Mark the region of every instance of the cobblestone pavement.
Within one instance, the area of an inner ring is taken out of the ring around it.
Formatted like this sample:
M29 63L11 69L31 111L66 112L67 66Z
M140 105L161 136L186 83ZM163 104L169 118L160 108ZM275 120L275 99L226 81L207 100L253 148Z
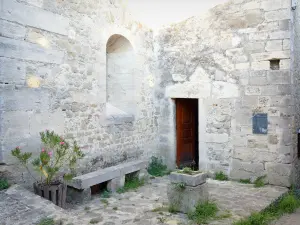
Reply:
M14 186L5 192L0 192L0 217L1 225L35 224L41 217L50 216L63 220L65 224L71 223L76 224L89 224L93 221L100 225L117 225L121 224L134 225L146 225L167 224L171 225L182 224L190 224L185 214L170 214L167 210L167 196L166 192L168 181L167 177L150 180L148 184L142 187L137 190L121 194L113 194L109 199L104 199L97 195L93 197L93 200L81 205L72 205L68 210L63 210L55 206L49 202L27 191L21 192L20 186ZM213 221L208 224L215 225L221 225L232 224L232 221L248 215L253 211L258 211L263 209L287 190L286 188L270 186L266 186L262 188L255 188L251 185L241 184L234 182L221 182L208 179L210 198L215 201L220 209L220 213L228 211L232 214L231 218L219 221ZM163 206L163 210L153 210L158 208Z
M277 221L273 224L271 225L300 225L300 209L298 210L294 213L293 214L285 215L282 217Z

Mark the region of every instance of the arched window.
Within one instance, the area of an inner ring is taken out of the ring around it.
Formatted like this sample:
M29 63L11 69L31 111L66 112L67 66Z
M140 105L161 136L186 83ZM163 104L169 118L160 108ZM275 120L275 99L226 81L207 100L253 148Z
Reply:
M116 112L120 111L119 115L123 113L134 115L135 103L134 70L135 64L134 53L133 48L130 42L124 37L120 35L116 34L110 37L108 41L106 46L107 62L107 78L106 83L107 87L106 92L107 94L106 99L107 103L107 107Z

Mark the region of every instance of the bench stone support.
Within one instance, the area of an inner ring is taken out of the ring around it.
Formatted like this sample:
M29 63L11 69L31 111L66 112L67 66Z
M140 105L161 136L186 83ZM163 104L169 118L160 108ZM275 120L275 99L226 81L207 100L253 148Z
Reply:
M142 170L138 171L138 176L139 180L144 180L142 179L147 180L148 180L149 176L147 169L140 169Z
M91 200L91 189L89 188L85 188L87 189L80 190L70 187L68 187L67 190L67 202L72 203L83 203L83 202Z
M125 175L123 176L121 176L113 179L107 182L107 190L112 191L110 192L115 192L120 188L124 186L125 182Z

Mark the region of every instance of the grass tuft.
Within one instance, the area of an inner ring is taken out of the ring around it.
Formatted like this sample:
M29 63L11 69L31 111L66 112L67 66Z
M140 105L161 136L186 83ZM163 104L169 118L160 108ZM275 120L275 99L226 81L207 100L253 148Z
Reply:
M39 221L38 225L54 225L55 223L53 218L49 218L45 217L47 218L43 218Z
M260 212L252 213L248 218L235 222L234 225L267 225L272 221L279 218L283 215L287 213L292 213L296 211L296 209L300 207L300 199L295 195L296 194L292 191L280 197L277 201L276 201L264 210Z
M110 198L112 193L110 191L106 190L104 190L103 193L101 193L100 197L103 198Z
M135 190L140 187L144 185L145 183L146 182L142 179L139 179L139 178L133 175L132 176L128 176L126 177L124 187L118 189L117 192L118 193L123 193L130 190Z
M158 177L164 176L170 174L170 171L168 171L167 166L164 164L162 159L153 156L151 159L150 164L149 162L148 172L151 176Z
M223 171L219 171L221 172L216 172L215 175L215 180L223 181L227 181L228 180L228 176L226 174L225 175Z
M8 183L7 179L3 178L0 178L0 190L3 190L8 188L9 187L9 183Z
M238 182L245 184L251 184L251 180L249 179L240 179L240 181Z
M265 184L264 180L266 176L260 176L262 177L258 177L254 182L254 187L258 188L261 187L265 186Z
M207 202L201 203L197 205L196 204L195 211L191 212L188 213L188 218L192 220L198 224L204 224L208 222L211 219L215 218L218 211L218 208L216 204L208 201Z

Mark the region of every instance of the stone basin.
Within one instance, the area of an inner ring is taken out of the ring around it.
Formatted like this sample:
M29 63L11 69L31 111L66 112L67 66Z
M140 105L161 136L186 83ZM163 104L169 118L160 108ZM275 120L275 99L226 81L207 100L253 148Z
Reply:
M208 174L204 172L199 172L195 171L195 174L189 174L183 173L180 171L175 171L170 174L170 179L171 183L183 183L187 186L195 187L202 184L206 183L206 180L208 176Z

